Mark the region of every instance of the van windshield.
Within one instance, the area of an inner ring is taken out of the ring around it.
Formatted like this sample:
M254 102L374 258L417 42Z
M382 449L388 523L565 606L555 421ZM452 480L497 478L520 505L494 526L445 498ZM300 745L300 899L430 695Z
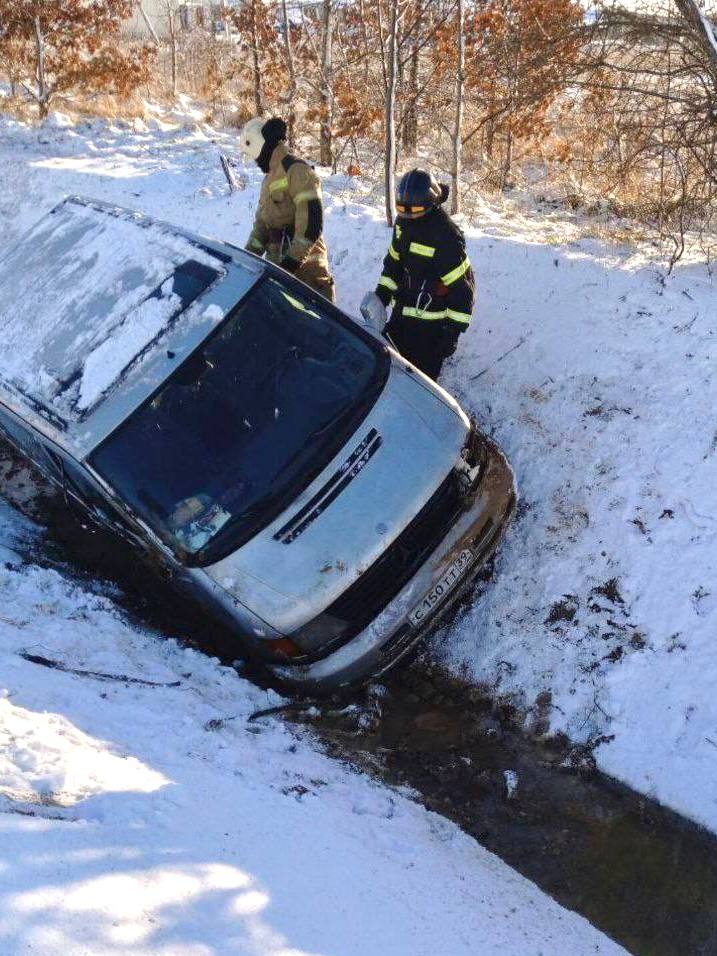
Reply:
M210 564L229 554L279 514L320 473L372 407L389 371L386 350L350 329L302 293L267 276L209 340L183 363L146 405L139 409L93 453L89 462L127 503L189 564Z

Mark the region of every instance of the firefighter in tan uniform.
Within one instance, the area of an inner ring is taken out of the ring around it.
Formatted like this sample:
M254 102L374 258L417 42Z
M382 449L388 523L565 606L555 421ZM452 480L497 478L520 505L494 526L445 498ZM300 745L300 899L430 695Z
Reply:
M320 181L313 168L306 162L292 155L285 144L287 128L283 120L254 118L241 130L241 146L244 153L256 162L265 174L254 224L246 246L248 250L279 265L333 302L335 298L334 281L329 269L327 249L323 237L323 212Z

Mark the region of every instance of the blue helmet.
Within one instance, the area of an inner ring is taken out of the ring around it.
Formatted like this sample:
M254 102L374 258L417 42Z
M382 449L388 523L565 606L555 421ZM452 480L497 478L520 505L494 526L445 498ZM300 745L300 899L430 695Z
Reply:
M414 168L401 177L396 192L396 205L397 215L402 218L416 219L445 202L450 191L446 185L439 184L433 174L421 168Z

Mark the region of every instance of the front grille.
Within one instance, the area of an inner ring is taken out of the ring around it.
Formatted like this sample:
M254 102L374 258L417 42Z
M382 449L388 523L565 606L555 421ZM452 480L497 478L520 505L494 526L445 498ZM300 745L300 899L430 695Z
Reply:
M342 636L344 642L356 635L387 606L417 571L452 527L463 508L463 496L458 475L453 470L409 525L369 569L362 574L325 612L349 623L349 628Z

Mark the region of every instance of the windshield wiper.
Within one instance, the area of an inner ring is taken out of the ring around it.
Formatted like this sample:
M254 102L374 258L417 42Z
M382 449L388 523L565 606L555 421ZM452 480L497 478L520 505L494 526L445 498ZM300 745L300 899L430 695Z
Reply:
M327 422L317 428L306 436L303 447L297 452L297 456L305 450L306 445L313 443L317 439L321 437L328 431L339 424L343 418L355 410L354 406L349 406L348 408L344 407L341 411Z
M250 526L256 523L267 509L276 500L277 490L285 480L284 470L292 467L300 456L305 455L308 449L321 437L327 432L338 425L354 408L345 409L309 434L303 442L301 448L290 458L263 495L241 512L233 515L230 519L197 553L196 557L203 563L205 558L213 552L217 547L221 548L222 544L238 525L249 523Z

